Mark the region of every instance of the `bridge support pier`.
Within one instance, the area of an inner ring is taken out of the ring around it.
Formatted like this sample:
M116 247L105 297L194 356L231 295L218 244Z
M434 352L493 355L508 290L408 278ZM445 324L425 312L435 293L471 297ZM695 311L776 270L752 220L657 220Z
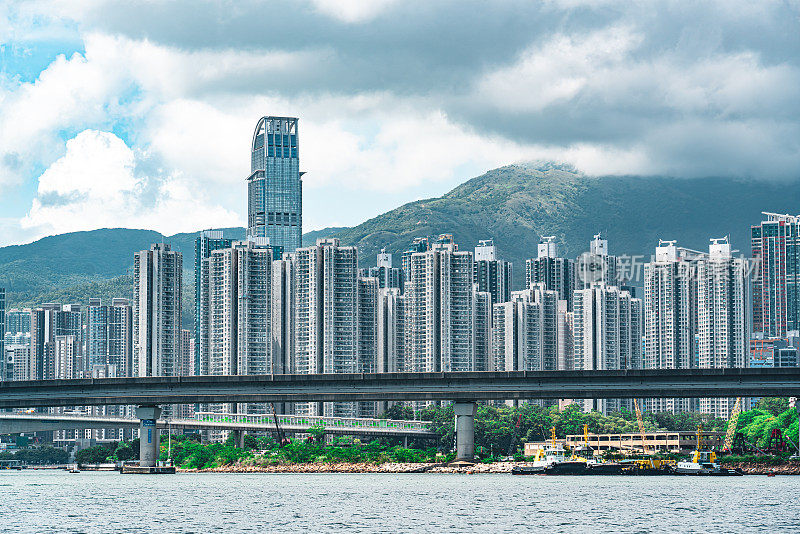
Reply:
M455 418L456 444L456 461L463 461L470 462L474 461L475 456L474 433L474 419L477 409L475 402L456 402L454 405Z
M140 421L139 433L140 443L140 460L139 465L142 467L156 467L160 451L160 437L159 432L156 426L156 422L160 416L162 411L160 407L156 406L140 406L136 408L136 416Z
M235 444L236 447L242 449L244 448L244 441L245 431L241 430L234 430L233 432Z

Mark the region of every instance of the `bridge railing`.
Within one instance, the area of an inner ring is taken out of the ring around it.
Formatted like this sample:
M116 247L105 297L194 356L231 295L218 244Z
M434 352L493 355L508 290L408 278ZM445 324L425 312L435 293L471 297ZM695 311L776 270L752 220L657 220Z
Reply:
M277 414L278 423L282 425L305 426L321 426L326 427L362 429L373 428L382 428L409 431L429 432L429 422L423 421L361 418L347 418ZM195 419L205 422L213 422L259 424L274 425L274 416L270 414L245 414L206 412L196 412Z

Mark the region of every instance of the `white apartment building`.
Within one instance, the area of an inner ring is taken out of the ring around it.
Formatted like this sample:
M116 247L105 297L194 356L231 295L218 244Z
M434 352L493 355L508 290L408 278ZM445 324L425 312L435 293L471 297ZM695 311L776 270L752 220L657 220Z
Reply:
M450 235L442 235L432 246L431 250L410 254L410 280L406 285L406 319L409 332L406 349L408 372L470 371L474 369L475 352L474 348L473 253L468 251L460 251Z
M697 315L697 326L699 342L699 368L710 368L746 367L749 349L749 313L747 309L749 294L749 282L746 274L747 268L745 258L733 258L730 245L727 238L711 240L708 255L698 260L697 271ZM734 406L735 398L700 398L699 403L699 411L718 417L727 419Z
M618 258L608 253L608 241L601 238L601 234L596 234L590 243L589 251L582 254L578 258L575 265L575 289L586 289L598 284L616 286L620 285L618 278Z
M631 297L629 293L614 286L606 286L601 283L589 288L575 291L573 303L573 369L587 371L633 369L641 367L642 300ZM622 408L630 409L629 402L618 399L583 399L584 411L596 410L605 413L618 411Z
M358 279L358 373L375 373L378 369L378 318L380 281L376 277L363 277ZM358 416L374 418L379 414L379 403L370 401L357 403Z
M537 248L537 258L526 260L526 273L525 280L527 288L534 284L543 284L545 289L556 291L558 295L558 300L566 300L568 312L572 310L572 296L575 285L574 261L559 256L554 236L543 237Z
M485 291L479 291L476 283L473 296L474 308L473 316L474 318L474 346L475 356L474 371L486 371L490 370L490 364L492 360L492 293Z
M133 317L133 376L177 376L179 370L181 336L182 254L172 250L168 244L159 243L151 245L151 249L135 253L133 273L134 280Z
M525 370L534 371L557 370L559 357L558 312L558 292L546 289L543 284L534 284L526 290L512 292L511 301L493 305L492 348L494 370L504 371Z
M243 375L272 373L274 368L271 330L273 249L269 246L266 238L252 238L247 241L234 243L230 248L213 250L203 262L207 262L209 317L208 323L209 341L209 375ZM236 406L237 413L266 413L266 406L262 403L247 403ZM210 406L212 410L230 410L234 407Z
M492 240L481 240L475 248L474 283L478 286L477 290L481 292L488 292L491 296L491 304L510 301L512 281L512 266L511 262L498 259L495 245Z
M291 256L285 254L284 258L274 260L272 266L272 318L271 337L273 361L273 369L276 374L289 374L295 372L294 338L295 334L294 324L295 320L295 291L294 262Z
M406 298L398 288L379 289L377 319L377 372L383 373L388 372L406 372L405 346L406 336L405 306Z
M695 261L703 254L676 246L674 241L660 241L653 260L644 266L644 369L682 369L694 367L696 348L695 344L697 328L696 320L697 292L696 268ZM694 402L687 398L670 399L644 399L645 410L656 412L662 411L679 412L692 410Z
M315 246L296 249L294 254L295 268L295 324L295 372L302 374L333 373L358 373L358 254L356 246L341 246L338 239L319 239ZM324 403L324 416L356 417L358 409L356 403ZM298 403L295 408L298 413L306 415L321 415L319 406L314 403Z

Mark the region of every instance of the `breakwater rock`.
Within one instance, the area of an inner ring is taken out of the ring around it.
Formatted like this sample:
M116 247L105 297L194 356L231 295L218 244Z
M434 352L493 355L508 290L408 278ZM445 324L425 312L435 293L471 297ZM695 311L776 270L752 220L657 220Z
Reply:
M775 465L769 465L764 463L752 462L732 462L730 463L725 463L723 467L730 468L737 468L741 469L743 473L750 475L766 475L770 474L783 475L800 475L800 463L796 462L791 462Z
M502 462L488 464L477 464L469 466L450 466L440 463L385 463L381 464L361 463L314 463L262 465L234 464L201 470L183 469L178 471L185 472L245 473L426 473L476 474L481 473L510 473L513 465L527 465L522 463Z

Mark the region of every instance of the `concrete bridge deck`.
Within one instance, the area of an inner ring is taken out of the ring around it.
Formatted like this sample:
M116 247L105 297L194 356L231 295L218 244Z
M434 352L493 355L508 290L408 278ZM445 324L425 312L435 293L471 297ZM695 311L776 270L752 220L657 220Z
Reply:
M0 408L103 405L147 405L237 402L332 402L408 400L413 401L436 400L469 401L499 399L619 398L672 397L800 396L800 368L771 368L767 369L708 369L597 371L541 371L359 374L277 375L162 377L89 379L0 382Z

